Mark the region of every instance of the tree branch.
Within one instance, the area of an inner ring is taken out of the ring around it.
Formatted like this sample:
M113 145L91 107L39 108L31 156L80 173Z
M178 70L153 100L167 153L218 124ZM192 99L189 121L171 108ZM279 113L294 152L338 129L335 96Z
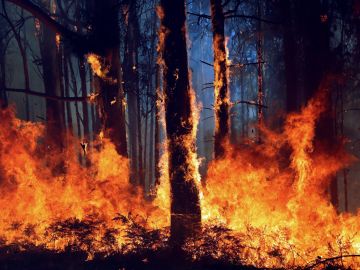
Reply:
M360 257L360 254L355 254L353 255L342 255L334 257L328 258L322 260L318 260L314 263L304 268L304 270L308 270L313 269L317 266L321 264L323 264L327 262L338 260L343 258Z
M263 105L258 103L254 101L250 101L238 100L240 101L236 101L231 104L233 106L239 104L244 104L256 106L263 108L269 108L265 105Z
M259 21L266 23L273 24L281 24L281 22L278 22L265 19L257 17L253 15L231 14L233 15L227 15L226 14L225 19L236 18L249 19ZM187 12L187 14L199 17L199 18L210 19L211 19L211 16L206 14L199 13Z
M257 62L241 63L237 63L229 65L227 66L230 67L241 67L251 65L256 65L260 63L262 64L266 62L262 61L261 62ZM202 60L200 60L200 62L206 65L213 67L213 64L210 63Z
M59 96L47 95L47 94L35 91L23 89L13 88L5 88L5 90L6 92L23 93L34 96L36 96L51 100L67 102L79 102L90 101L91 99L92 98L88 96L84 97L63 97Z
M191 12L187 12L187 14L196 16L200 18L211 19L211 16L206 14L200 14Z
M69 39L80 39L80 40L84 38L84 36L70 30L59 23L53 19L45 12L38 6L27 0L4 0L10 2L22 8L30 13L35 17L45 24L54 31L65 37Z
M226 15L225 18L226 19L234 18L249 19L258 21L271 24L281 24L281 22L278 22L265 19L257 17L253 15L234 14L230 15Z

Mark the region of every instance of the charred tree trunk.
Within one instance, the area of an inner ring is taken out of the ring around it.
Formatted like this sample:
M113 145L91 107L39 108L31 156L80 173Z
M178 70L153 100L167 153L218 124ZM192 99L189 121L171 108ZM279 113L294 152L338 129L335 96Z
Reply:
M84 96L88 96L86 81L86 73L85 64L83 59L79 59L78 62L80 81L81 95ZM89 131L90 133L89 126L89 117L88 102L84 101L83 103L82 101L82 107L83 123L84 139L89 140Z
M298 101L300 98L298 91L299 91L297 83L296 61L297 51L295 39L294 28L292 17L293 11L292 4L292 0L281 0L281 12L284 19L284 31L283 35L284 54L285 70L286 92L286 112L292 112L298 110Z
M223 156L225 151L224 144L229 138L229 89L228 74L227 59L225 43L224 22L225 19L221 1L215 0L211 0L211 18L213 33L214 64L214 73L215 77L214 84L214 90L215 94L214 97L215 119L215 139L214 148L215 158Z
M78 92L77 79L75 74L72 60L69 57L68 62L71 78L72 84L72 88L74 96L76 97L78 96ZM76 118L75 116L76 121L77 133L78 138L81 138L82 136L81 124L80 126L81 119L79 113L79 107L77 101L74 106L75 106L75 110Z
M194 126L192 117L191 98L191 92L189 81L186 40L185 13L185 0L161 0L161 6L162 10L161 19L161 32L160 39L162 43L162 54L164 66L163 73L163 81L165 101L165 109L166 127L168 142L170 184L171 190L171 242L176 250L180 247L188 237L195 235L201 224L201 212L199 202L199 195L195 178L197 173L197 168L192 163L191 156L195 155Z
M130 151L131 177L131 182L135 184L142 184L143 179L142 156L141 131L140 98L139 97L140 93L139 86L138 61L138 48L139 28L137 18L136 5L136 1L130 1L127 3L128 13L126 51L124 60L125 64L125 68L124 79L127 92L128 115L129 123L129 143Z
M70 89L69 70L68 66L69 56L64 51L63 54L63 58L64 56L62 63L63 67L64 83L64 90L65 96L69 97L70 95ZM65 106L66 110L66 114L67 126L68 132L73 133L73 124L72 119L71 106L69 102L66 102Z
M308 101L321 86L328 88L323 90L328 91L327 98L324 102L326 108L320 119L316 128L315 147L323 150L331 154L337 150L337 145L334 127L334 117L331 86L325 81L327 76L335 71L329 68L334 64L329 45L330 41L330 28L327 1L297 0L295 6L298 16L297 20L299 24L299 31L303 39L303 47L305 62L304 68L305 96L305 100ZM338 201L337 180L334 176L330 184L330 196L332 204L336 207L338 206Z
M40 51L42 60L44 84L46 95L61 96L61 88L58 53L57 52L56 35L47 25L43 24L41 25L40 42ZM64 139L64 115L62 103L58 101L47 99L46 102L46 116L47 122L46 143L48 147L55 147L56 149L61 151L64 146L63 137ZM50 8L50 1L43 1L43 4L48 8Z
M106 79L95 76L99 89L101 89L101 100L99 106L100 110L99 114L101 118L102 126L106 134L114 144L118 153L123 156L127 156L126 130L125 123L124 90L123 92L119 44L120 43L118 19L118 1L114 0L94 0L94 7L93 32L96 37L97 42L94 46L95 51L103 58L104 66L109 67L109 71L107 75L108 79Z

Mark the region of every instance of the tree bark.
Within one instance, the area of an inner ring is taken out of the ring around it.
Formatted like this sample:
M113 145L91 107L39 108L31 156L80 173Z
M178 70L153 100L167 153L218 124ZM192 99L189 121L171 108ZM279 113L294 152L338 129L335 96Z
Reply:
M64 81L64 90L65 96L69 97L70 95L70 88L69 77L68 60L69 56L64 52L63 51L63 55L64 57L62 63L63 67ZM70 133L73 134L73 124L72 119L71 106L69 102L66 102L66 106L67 124L67 128Z
M224 146L225 141L228 140L229 132L229 89L228 74L227 59L225 43L224 22L225 18L223 12L221 1L215 0L211 0L211 18L213 33L214 64L214 90L215 94L214 97L215 119L215 140L214 147L215 159L223 156L225 151Z
M294 28L294 24L292 18L293 10L292 5L292 1L288 0L281 0L281 12L285 22L283 29L284 60L285 64L286 98L286 112L295 112L298 108L298 101L300 98L298 86L297 81L296 62L297 50L295 39Z
M107 75L111 80L107 80L96 76L97 84L100 90L101 100L99 105L100 111L99 113L104 131L107 137L109 137L114 144L118 153L123 156L127 156L126 130L125 123L124 90L123 92L122 80L119 44L120 40L119 33L117 0L95 0L94 9L93 31L98 38L98 46L97 50L104 61L104 66L109 67L109 71Z
M83 59L79 59L78 62L79 73L80 79L80 84L81 92L82 96L88 96L86 80L86 75L85 64ZM83 125L84 133L84 139L89 140L89 114L88 103L85 101L83 101L82 104Z
M155 109L155 132L154 136L155 144L155 149L154 157L155 167L154 184L155 186L159 184L160 182L160 150L161 146L160 135L160 103L159 105L160 99L160 93L161 89L160 84L160 80L161 72L159 64L157 64L156 67L155 91L156 100Z
M125 68L124 79L127 92L128 115L129 123L129 138L130 156L131 174L130 178L132 183L138 185L142 184L143 179L142 156L141 129L140 101L139 97L140 93L139 85L138 62L138 47L139 29L136 8L136 1L128 1L127 4L128 19L127 24L126 50L124 62L125 62Z
M191 155L195 155L194 126L192 117L191 98L191 92L189 81L186 40L185 13L185 0L161 0L161 9L162 7L160 40L162 44L163 70L163 80L165 103L165 108L166 128L168 141L169 167L171 194L171 226L170 230L171 236L170 240L174 248L178 250L188 237L194 236L201 225L201 212L199 202L199 195L195 178L197 173L197 169L192 162Z
M257 24L257 43L256 47L257 53L257 71L258 93L257 102L258 104L258 124L260 127L263 123L263 100L264 96L263 83L263 43L262 22L259 20ZM257 7L257 15L260 19L262 17L261 12L262 14L261 7L261 2L258 0ZM258 128L258 141L261 142L261 139L260 128Z
M304 63L305 101L308 101L320 87L326 87L328 92L327 97L324 101L326 108L320 118L316 129L315 144L315 148L328 152L330 154L336 152L338 143L337 142L334 129L334 115L332 101L331 86L325 81L328 74L335 73L331 68L334 64L333 60L333 56L330 50L330 27L327 1L313 0L295 0L295 7L298 15L297 20L299 32L303 39ZM330 186L330 196L332 204L336 207L338 206L338 201L337 180L335 176L331 179Z
M40 50L42 61L44 85L46 94L50 96L62 96L61 89L58 53L57 54L56 35L47 25L41 24L40 43ZM46 99L46 117L47 121L46 136L46 143L49 148L53 147L61 151L64 146L64 131L65 127L64 114L62 103L56 100ZM45 7L50 8L50 2L46 0L42 2Z

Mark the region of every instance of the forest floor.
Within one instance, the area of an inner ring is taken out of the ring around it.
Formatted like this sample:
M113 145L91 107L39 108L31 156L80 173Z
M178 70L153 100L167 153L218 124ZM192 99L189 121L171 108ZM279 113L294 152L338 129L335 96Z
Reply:
M181 259L172 255L170 251L166 250L148 253L116 254L107 257L97 256L91 260L87 260L87 254L83 252L65 251L61 253L39 248L30 248L26 251L22 251L17 248L11 247L4 247L0 249L0 270L20 269L33 270L81 270L85 269L98 270L172 270L252 270L260 269L255 267L238 265L228 262L215 260L211 258L203 258L195 262L187 258Z

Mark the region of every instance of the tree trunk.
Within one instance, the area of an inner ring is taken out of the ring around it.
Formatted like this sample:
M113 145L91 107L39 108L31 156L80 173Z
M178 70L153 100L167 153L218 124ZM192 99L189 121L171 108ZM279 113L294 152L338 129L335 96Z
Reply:
M294 28L292 18L293 11L292 4L290 0L281 0L281 12L285 22L284 26L283 40L284 44L284 59L285 65L286 97L286 112L295 112L298 108L298 101L300 98L298 86L297 82L296 61L297 52L295 39Z
M104 60L104 66L109 67L109 71L107 75L110 79L106 79L95 76L99 89L101 89L101 100L99 106L99 113L101 120L103 129L107 137L109 137L114 144L118 153L123 156L127 156L126 130L125 123L124 90L123 92L119 44L120 40L119 34L120 32L118 22L118 1L114 0L95 0L94 9L93 30L94 34L97 38L96 50Z
M44 83L45 91L47 95L57 96L61 96L61 89L58 53L57 52L56 35L47 25L43 24L41 25L40 44L40 51L42 60ZM47 120L46 139L46 143L48 147L53 147L58 148L55 150L61 150L64 146L64 115L62 103L58 101L47 99L46 102L46 116ZM50 1L44 1L42 2L49 10L50 6Z
M215 78L214 83L214 98L215 120L215 141L214 148L215 158L222 157L225 151L224 144L228 139L229 133L229 90L228 73L226 49L225 45L224 22L224 16L221 1L215 0L211 0L211 18L213 33L214 64L214 74Z
M327 1L301 0L297 0L295 6L298 16L297 20L299 25L299 31L303 39L303 46L305 62L304 69L305 93L305 100L308 101L321 86L322 82L327 87L326 91L328 91L327 98L324 102L326 108L320 119L316 128L315 145L316 149L321 149L331 154L337 150L337 144L334 129L334 117L332 101L331 86L324 82L328 73L334 73L330 68L334 65L329 45L330 39L330 28ZM330 184L330 196L332 204L336 207L338 206L338 199L337 182L336 177L333 177Z
M0 108L4 108L8 106L8 104L7 95L5 90L6 86L6 64L5 66L6 48L5 41L4 39L0 39Z
M262 23L259 19L257 29L257 43L256 47L257 53L257 72L258 92L257 103L259 104L258 107L258 124L260 127L263 123L263 106L262 108L264 95L263 86L263 38L262 27ZM258 0L257 7L257 14L260 19L261 17L261 2ZM260 128L258 128L258 141L261 142L261 139Z
M72 82L72 87L74 96L76 97L78 96L78 92L77 79L74 71L73 64L73 63L70 57L68 60L68 61L71 78ZM81 138L82 136L82 132L80 122L81 121L79 113L79 107L77 102L75 102L75 110L76 118L75 116L76 121L77 133L78 138Z
M83 59L79 59L78 62L79 73L80 79L80 84L81 92L82 96L88 96L86 81L86 75L85 64ZM84 133L83 135L85 140L89 140L89 116L88 103L89 102L86 101L82 102L83 127Z
M191 100L191 92L189 80L187 54L185 22L186 18L185 13L185 0L161 0L161 6L162 10L161 19L161 27L160 40L162 44L163 70L163 80L165 103L165 110L166 128L168 141L169 167L171 194L171 226L170 230L171 236L170 240L174 248L178 249L188 237L195 235L201 224L201 212L199 202L199 195L196 182L197 168L193 162L192 157L195 153L194 126L192 115Z
M160 67L157 63L156 67L156 71L155 90L156 101L155 108L155 132L154 136L155 144L155 150L154 157L155 167L154 184L155 186L159 184L160 182L160 150L161 146L160 135L160 103L159 105L160 93L161 90L160 85L160 80L161 72Z
M139 88L138 59L138 44L139 32L136 8L136 1L129 1L127 5L128 9L128 14L126 46L126 50L124 62L125 62L125 68L124 79L127 92L128 115L129 123L129 143L130 151L131 177L131 182L138 185L143 181L142 172L142 155L141 132L141 120L139 98L140 93Z
M69 97L70 95L70 88L69 71L68 67L69 57L67 53L63 52L63 56L64 56L62 63L63 67L64 81L64 90L65 96ZM66 116L67 124L67 131L73 134L73 126L71 108L71 104L68 102L67 101L65 105L66 107L66 112L67 118Z

